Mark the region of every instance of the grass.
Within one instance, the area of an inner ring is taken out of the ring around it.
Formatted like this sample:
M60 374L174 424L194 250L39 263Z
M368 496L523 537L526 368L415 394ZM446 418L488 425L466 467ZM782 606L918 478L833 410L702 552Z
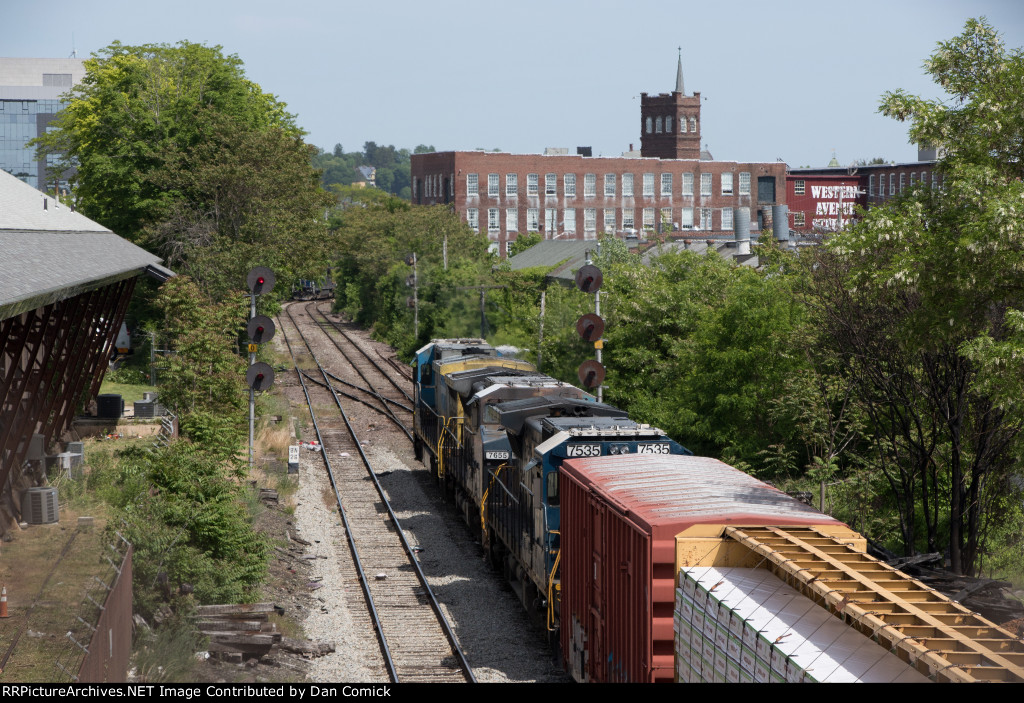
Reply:
M10 618L0 622L0 642L10 644L20 630L21 635L2 675L3 682L50 682L66 678L53 662L59 661L70 670L76 670L82 652L65 634L70 632L77 642L87 646L92 635L75 617L79 616L91 624L98 615L96 609L86 598L87 594L100 603L107 593L94 579L112 583L113 572L103 555L115 556L106 543L103 532L105 517L94 510L82 510L72 501L61 505L60 522L46 525L33 525L18 533L15 541L3 544L3 558L0 562L0 580L7 586ZM80 529L76 526L79 515L91 515L96 522L92 527ZM60 554L70 544L67 552L61 559Z
M181 618L173 623L163 625L155 631L146 631L139 639L133 658L133 664L136 670L138 681L148 683L171 682L196 682L197 661L193 653L204 648L205 639L195 631L195 627L186 618Z
M287 417L290 413L290 404L286 396L279 392L269 393L265 393L261 395L258 401L257 410L261 416L279 416L283 418Z
M309 371L316 370L317 366L315 360L311 356L305 355L307 356L299 356L296 361L296 367L304 371Z
M257 486L277 490L279 503L286 512L293 515L295 507L295 497L298 487L297 477L287 473L288 452L289 446L297 442L291 432L291 424L288 420L287 409L282 422L271 425L263 425L258 429L255 444L256 464L250 474L250 479L255 481Z
M155 386L126 384L110 382L104 379L100 389L100 394L118 394L122 395L124 402L128 404L143 400L145 392L154 392L158 390Z
M257 457L272 457L283 462L287 462L289 446L295 442L292 436L290 425L284 422L271 425L265 425L259 431L255 440L255 453Z
M269 622L274 625L276 631L281 632L284 637L296 639L304 639L306 635L300 622L284 617L275 613L271 613L269 617Z

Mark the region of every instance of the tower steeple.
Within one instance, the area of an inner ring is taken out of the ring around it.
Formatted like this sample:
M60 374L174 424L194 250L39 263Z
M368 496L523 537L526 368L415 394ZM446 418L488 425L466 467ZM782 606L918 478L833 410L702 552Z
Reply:
M681 61L681 47L679 47L679 54L677 68L676 83L674 92L685 94L684 85L682 64Z

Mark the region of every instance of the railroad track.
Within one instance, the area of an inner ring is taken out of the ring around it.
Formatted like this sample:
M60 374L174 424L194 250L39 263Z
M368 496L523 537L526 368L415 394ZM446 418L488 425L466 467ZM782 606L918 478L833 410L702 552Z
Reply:
M416 553L408 542L363 450L330 374L325 371L300 325L300 318L307 324L312 315L293 316L295 304L286 304L279 319L282 335L289 349L305 394L357 571L364 598L378 635L381 653L390 678L395 682L475 682L475 677L419 565ZM327 413L322 410L332 403L338 412ZM377 383L368 372L363 380L369 384ZM315 384L309 381L316 375L321 376Z
M387 370L349 333L344 324L333 321L313 302L301 306L302 313L308 317L327 338L344 361L341 366L351 368L355 373L354 378L346 379L334 374L326 373L334 386L340 385L352 393L341 391L344 396L369 406L384 415L404 432L411 442L412 397L408 389L410 381L403 373L401 383L394 378L394 373ZM294 306L289 306L290 315ZM307 373L306 378L312 377Z

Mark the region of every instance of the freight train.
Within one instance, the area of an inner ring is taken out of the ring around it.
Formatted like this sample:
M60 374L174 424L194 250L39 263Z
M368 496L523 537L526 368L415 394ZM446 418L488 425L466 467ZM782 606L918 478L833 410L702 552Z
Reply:
M626 412L598 401L585 391L538 372L532 365L491 346L481 339L436 339L416 352L414 363L414 447L417 458L428 462L432 471L482 543L493 565L503 571L527 610L546 623L556 645L559 624L560 468L565 460L576 457L693 454L658 429L629 419Z
M538 372L532 365L476 339L440 339L415 352L414 447L480 539L494 567L501 569L532 616L546 626L555 654L577 682L945 681L1024 680L1024 643L958 604L865 554L866 540L842 523L715 459L696 456L656 428L635 422L622 410L598 402L588 393Z
M320 281L305 279L300 279L292 288L292 300L306 301L323 300L329 300L334 298L335 294L336 284L328 278Z

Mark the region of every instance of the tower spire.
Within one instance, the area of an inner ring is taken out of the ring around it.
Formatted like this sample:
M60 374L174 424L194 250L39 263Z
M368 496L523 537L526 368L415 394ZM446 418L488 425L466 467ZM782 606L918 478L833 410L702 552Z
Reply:
M675 92L685 94L684 85L682 64L681 61L681 47L678 47L679 55L678 59Z

